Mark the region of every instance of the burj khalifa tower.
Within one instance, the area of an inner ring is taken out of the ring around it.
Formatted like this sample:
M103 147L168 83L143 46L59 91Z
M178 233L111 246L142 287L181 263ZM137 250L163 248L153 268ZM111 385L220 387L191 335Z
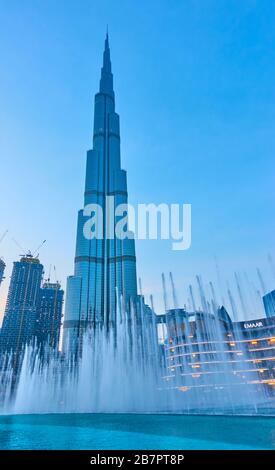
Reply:
M109 40L107 32L105 43L99 90L95 96L94 113L93 148L87 152L86 175L84 199L84 208L96 204L102 208L103 220L102 238L90 238L85 235L84 226L88 219L85 210L81 209L78 213L76 248L74 263L74 275L68 277L64 325L64 347L71 349L76 345L82 328L91 325L101 324L108 325L114 325L116 321L117 299L122 299L127 308L137 295L135 244L133 236L121 237L116 236L115 227L110 227L111 216L110 211L114 212L119 204L124 204L127 208L128 200L126 171L121 169L120 146L120 133L119 116L115 110L115 97L113 87L113 76L111 66ZM112 209L107 201L112 198L114 204ZM113 224L117 223L118 218L113 216ZM109 232L114 233L114 237L110 237ZM132 233L127 229L128 234Z

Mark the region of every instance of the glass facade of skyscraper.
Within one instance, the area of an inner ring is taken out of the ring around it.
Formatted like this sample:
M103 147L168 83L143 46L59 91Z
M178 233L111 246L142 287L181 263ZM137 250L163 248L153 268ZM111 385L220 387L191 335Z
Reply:
M61 323L64 292L61 288L60 284L58 283L45 282L40 290L36 323L34 333L39 347L50 346L51 348L58 349L59 344Z
M17 355L22 349L31 339L34 333L35 324L37 316L37 308L39 303L41 280L42 282L43 267L38 258L35 258L30 255L25 255L20 261L14 262L12 274L9 289L6 307L1 332L1 351L12 351Z
M5 268L6 266L3 260L0 257L0 286L2 282L3 281Z

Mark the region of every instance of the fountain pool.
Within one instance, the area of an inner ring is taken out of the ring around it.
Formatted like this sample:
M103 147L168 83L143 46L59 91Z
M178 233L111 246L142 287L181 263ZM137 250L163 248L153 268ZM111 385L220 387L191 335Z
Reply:
M210 449L214 450L223 449L275 449L275 418L262 417L212 416L197 416L150 414L44 414L40 415L8 415L0 417L0 449L88 449L92 450L141 449L167 450L172 449Z

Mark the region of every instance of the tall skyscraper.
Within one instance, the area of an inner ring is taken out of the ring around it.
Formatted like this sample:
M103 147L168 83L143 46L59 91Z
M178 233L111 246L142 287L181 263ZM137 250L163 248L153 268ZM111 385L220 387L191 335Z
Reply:
M13 351L14 355L20 353L25 344L30 341L34 333L41 282L42 281L43 267L38 258L33 257L30 253L20 259L20 261L14 262L12 274L9 289L6 307L1 332L1 351Z
M6 266L3 260L0 257L0 286L2 282L3 281L5 268Z
M47 345L52 348L58 349L60 334L63 300L64 292L61 288L61 285L57 282L53 283L46 281L40 290L38 305L37 315L34 334L36 338L38 346L42 348Z
M121 168L120 153L120 137L119 116L115 110L115 98L113 85L108 34L106 35L99 91L95 96L94 117L93 148L87 152L86 176L84 202L84 207L91 204L96 204L103 208L103 238L86 239L83 230L88 217L84 215L83 210L79 211L78 218L74 276L68 277L64 329L64 342L71 347L77 340L82 324L102 322L106 325L114 324L116 313L116 297L122 295L126 305L137 296L136 267L135 248L134 239L129 236L123 240L115 235L113 239L109 236L115 228L111 218L111 214L119 204L127 204L128 198L126 172ZM113 198L113 210L109 204L110 196ZM120 217L115 217L114 222L118 221Z

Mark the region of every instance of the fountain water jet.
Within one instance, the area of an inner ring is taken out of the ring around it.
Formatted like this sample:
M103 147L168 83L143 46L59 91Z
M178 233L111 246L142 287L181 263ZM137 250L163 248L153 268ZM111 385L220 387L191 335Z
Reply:
M268 400L265 389L249 383L243 374L252 370L240 332L233 332L232 323L224 307L219 307L214 285L209 282L209 289L205 290L200 276L196 276L197 292L190 284L189 295L193 311L188 312L178 307L178 298L173 276L169 273L174 308L168 309L168 298L164 273L162 277L167 336L164 346L159 344L157 334L158 317L154 313L154 297L150 296L151 308L145 304L142 295L126 311L124 299L116 293L117 307L114 323L108 325L98 322L88 322L87 327L80 332L78 354L54 351L49 347L41 351L35 343L28 345L17 360L15 369L12 354L6 354L1 358L0 383L2 391L0 397L2 413L36 413L149 412L218 413L256 413L259 406ZM228 295L234 314L237 318L237 307L229 286ZM238 294L242 297L241 287L238 282ZM204 307L200 310L199 303Z

